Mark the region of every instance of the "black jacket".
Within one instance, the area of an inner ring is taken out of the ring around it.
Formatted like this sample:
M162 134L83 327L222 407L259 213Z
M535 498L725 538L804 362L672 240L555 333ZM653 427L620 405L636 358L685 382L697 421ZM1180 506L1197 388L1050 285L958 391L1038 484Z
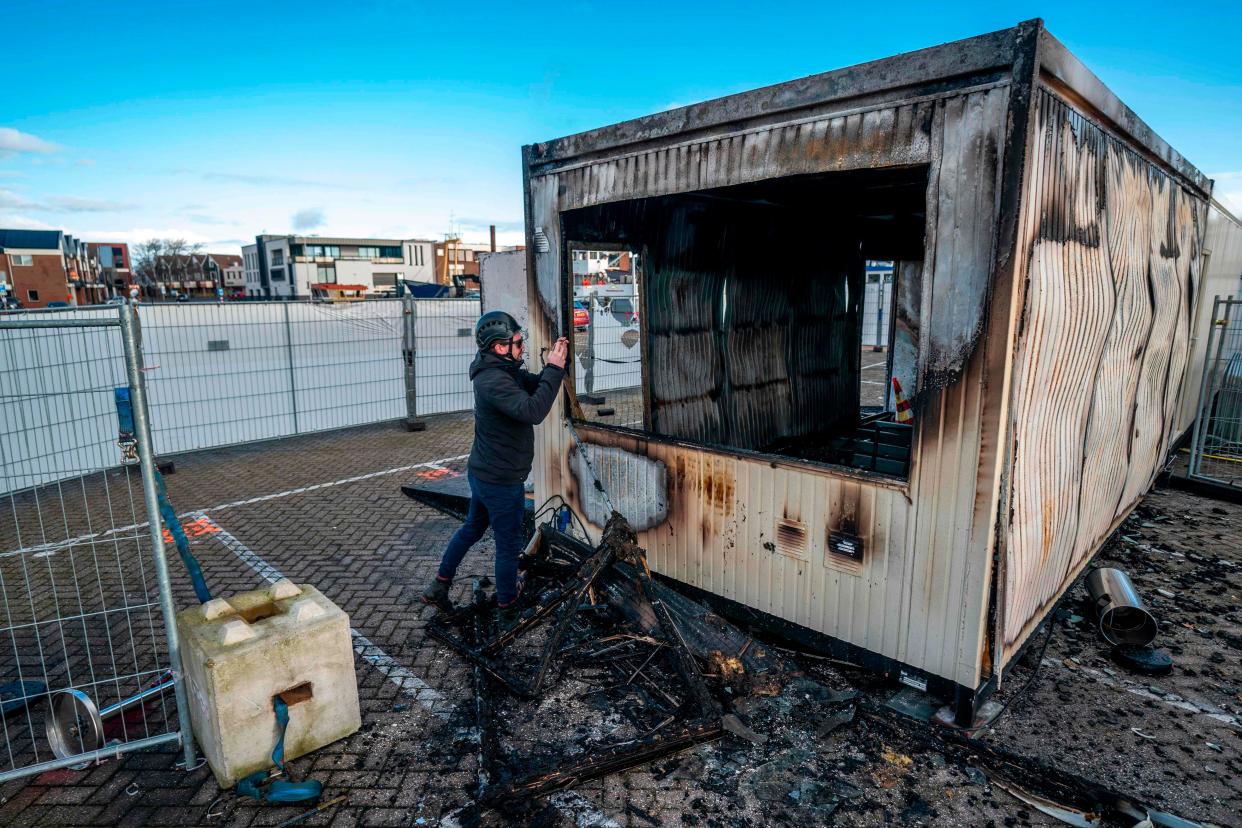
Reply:
M479 352L469 369L475 396L475 437L468 464L469 470L481 481L498 484L524 483L531 470L534 452L534 426L547 416L556 398L565 370L549 364L537 375L526 371L520 364L490 352Z

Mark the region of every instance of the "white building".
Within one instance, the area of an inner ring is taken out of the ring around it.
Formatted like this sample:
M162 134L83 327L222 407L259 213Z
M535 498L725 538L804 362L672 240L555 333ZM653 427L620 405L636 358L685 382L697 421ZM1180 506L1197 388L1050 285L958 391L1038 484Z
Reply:
M243 246L244 280L247 295L269 298L310 298L311 285L329 283L362 285L370 292L394 290L399 280L434 282L434 241L414 239L371 239L305 236L259 235L254 245Z
M244 289L246 297L260 297L264 295L261 286L259 268L257 244L243 246L242 253L244 272Z

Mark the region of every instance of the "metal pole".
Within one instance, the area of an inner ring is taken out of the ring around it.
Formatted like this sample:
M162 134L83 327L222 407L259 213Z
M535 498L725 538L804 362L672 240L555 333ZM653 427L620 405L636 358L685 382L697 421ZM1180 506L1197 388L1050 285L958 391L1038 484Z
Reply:
M286 339L287 361L289 377L294 434L300 433L296 388L290 318L289 303L283 303Z
M888 284L884 283L884 274L880 273L877 293L876 324L876 346L871 350L875 351L882 350L884 345L888 344L884 339L884 300L886 296L888 288Z
M1205 350L1205 361L1201 377L1201 384L1197 404L1188 468L1188 477L1196 477L1198 470L1198 464L1199 443L1203 427L1204 410L1209 384L1211 380L1213 360L1213 342L1216 331L1216 319L1221 297L1215 296L1210 319L1208 340Z
M49 771L81 764L97 763L109 758L120 758L123 754L148 748L175 741L181 736L176 732L146 738L111 744L97 750L6 771L0 773L0 784L16 779L36 775Z
M116 320L107 318L101 319L97 318L83 319L58 319L44 318L42 319L22 319L10 321L0 321L0 329L47 328L82 327L113 327L119 324Z
M195 765L195 750L189 706L181 662L180 646L163 539L163 527L160 516L153 449L141 355L136 307L131 301L118 307L125 358L127 377L131 397L142 481L161 609L165 624L171 672L173 679L185 766L188 770Z
M602 396L597 396L594 391L595 378L596 344L595 330L596 326L596 295L592 293L584 297L588 315L588 323L586 331L586 348L582 360L584 368L584 394L580 396L581 402L594 405L601 405L607 400ZM572 310L571 312L571 326L572 324Z
M426 427L425 422L418 419L417 412L417 388L416 377L417 355L417 306L415 297L407 291L402 300L403 332L402 354L407 413L406 426L408 431L423 431Z

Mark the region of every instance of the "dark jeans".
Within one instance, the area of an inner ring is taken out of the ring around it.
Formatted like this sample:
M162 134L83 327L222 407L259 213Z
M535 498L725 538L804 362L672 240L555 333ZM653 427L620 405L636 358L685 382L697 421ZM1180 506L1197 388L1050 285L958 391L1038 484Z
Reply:
M468 480L472 495L467 518L451 539L443 555L438 572L438 578L443 581L451 581L468 550L482 537L489 525L493 528L496 553L495 571L497 600L500 605L507 605L515 599L517 594L517 562L522 550L522 524L525 507L524 487L522 483L496 484L478 480L472 473L468 473Z

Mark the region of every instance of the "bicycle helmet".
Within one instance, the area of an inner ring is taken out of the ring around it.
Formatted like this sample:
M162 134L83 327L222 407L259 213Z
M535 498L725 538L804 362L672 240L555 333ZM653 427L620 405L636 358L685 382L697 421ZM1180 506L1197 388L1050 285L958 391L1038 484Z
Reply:
M481 316L475 326L475 339L479 350L486 350L493 344L500 341L507 341L519 332L520 328L516 320L509 314L503 311L489 311Z

